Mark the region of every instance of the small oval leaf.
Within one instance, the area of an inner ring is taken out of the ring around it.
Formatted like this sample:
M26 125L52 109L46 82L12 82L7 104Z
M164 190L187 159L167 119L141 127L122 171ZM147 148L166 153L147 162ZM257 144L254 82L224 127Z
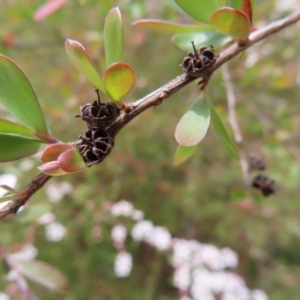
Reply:
M72 144L62 143L55 143L57 144L52 144L46 147L41 156L41 159L44 163L52 161L57 160L59 156L60 155L67 150L76 149Z
M183 145L178 145L177 149L174 155L173 162L174 166L180 165L181 164L187 160L189 158L190 158L195 151L197 147L197 145L189 147L181 146Z
M119 8L115 7L115 8L111 9L108 14L106 18L104 29L104 36L105 50L107 66L109 66L114 63L122 60L123 44L123 34L122 17Z
M203 96L199 96L201 97L197 98L188 110L182 117L177 126L175 132L175 137L177 141L180 145L188 147L193 146L199 143L203 139L207 132L209 126L210 120L210 112L209 107L206 100Z
M7 120L3 119L0 119L0 131L1 133L14 134L23 135L33 137L35 137L35 131L32 129L23 125Z
M7 56L0 55L0 101L8 111L25 124L39 132L47 135L47 129L42 111L31 84L26 76L20 68L11 60Z
M166 33L173 33L171 34L180 33L188 33L197 32L205 30L209 30L210 28L209 26L199 25L187 25L170 22L162 20L152 19L141 19L143 20L138 20L133 22L132 25L141 28L157 32Z
M103 81L94 64L88 55L84 47L78 42L74 40L68 39L66 39L65 43L65 47L67 55L71 62L79 72L83 75L95 86L105 93L104 84L103 86Z
M223 7L216 11L212 16L210 21L213 28L219 32L226 34L230 36L235 40L239 40L248 37L250 30L250 23L249 19L246 14L241 11L231 8L227 7Z
M49 264L45 262L37 260L23 261L18 260L14 260L15 263L20 271L24 276L41 285L48 288L59 291L66 291L68 288L68 282L67 278L61 271Z
M237 150L236 145L232 140L226 130L219 116L215 110L212 104L210 102L210 110L212 123L215 130L221 139L224 145L230 156L234 159L238 160L239 158L239 154Z
M121 100L133 87L136 81L136 75L134 69L130 65L120 62L113 64L107 69L104 77L104 81L105 87L107 94L112 100L117 101Z
M175 0L176 3L189 15L196 20L204 23L209 24L210 18L211 16L217 9L225 4L225 1L219 0L215 1L199 0Z
M40 146L42 142L39 140L31 139L19 136L7 135L0 134L0 162L5 162L17 160L34 154L37 153Z
M79 172L86 168L86 165L78 150L76 149L72 150L69 150L64 152L59 156L58 161L60 168L66 172L70 173Z

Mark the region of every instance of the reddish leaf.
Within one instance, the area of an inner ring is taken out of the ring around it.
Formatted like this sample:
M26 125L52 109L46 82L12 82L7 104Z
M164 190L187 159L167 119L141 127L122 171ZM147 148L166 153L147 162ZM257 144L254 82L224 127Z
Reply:
M212 27L216 30L220 32L231 36L235 40L239 40L245 38L249 35L250 31L250 23L249 19L246 14L238 10L228 7L224 7L219 9L212 15L210 20Z
M251 0L243 0L243 6L242 11L248 16L250 23L251 27L252 25L252 7Z
M52 1L48 1L37 9L33 17L36 22L39 22L45 19L52 14L62 7L68 3L68 0L50 0Z

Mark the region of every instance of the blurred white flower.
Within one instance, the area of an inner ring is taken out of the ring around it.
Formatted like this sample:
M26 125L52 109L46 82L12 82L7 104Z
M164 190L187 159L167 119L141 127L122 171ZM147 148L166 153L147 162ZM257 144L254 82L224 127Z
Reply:
M275 4L275 8L278 12L282 13L284 11L292 11L299 5L299 1L297 0L284 0L286 1L277 0Z
M174 267L179 266L183 263L184 263L190 260L191 258L193 247L191 247L191 242L183 239L173 239L172 249L173 249L172 263Z
M134 208L132 204L126 200L122 200L118 202L114 203L110 209L111 214L115 216L115 217L122 216L127 216L127 217L131 216L134 210Z
M11 257L14 259L22 261L30 261L34 259L37 255L38 253L38 249L31 244L27 244L23 246L21 250L12 254L10 254L10 258Z
M186 296L183 296L179 299L182 300L193 300L193 299L185 295Z
M238 255L233 250L228 247L224 247L226 248L221 249L221 254L223 257L224 269L225 267L229 268L233 268L237 267L238 263Z
M173 285L179 289L181 291L187 291L191 283L190 266L186 264L182 264L181 266L175 269L174 274L173 281Z
M51 202L56 203L60 201L65 196L63 195L70 193L73 189L72 185L66 182L62 182L58 183L51 183L47 185L46 184L45 191L48 197Z
M46 238L48 241L57 242L61 240L64 236L65 235L67 230L66 229L63 225L57 222L55 222L45 226L46 232Z
M13 174L2 174L4 175L0 175L0 185L6 185L12 188L15 188L17 181L17 176L16 176ZM0 197L4 196L8 191L4 189L0 188Z
M2 292L0 292L0 300L9 300L10 298L8 295Z
M141 220L143 221L138 221L133 227L131 231L131 234L134 240L139 241L146 240L147 238L151 233L154 227L152 222L145 220Z
M206 244L202 244L200 251L197 252L194 257L194 264L204 264L211 269L216 271L219 270L223 269L223 259L221 251L217 248L215 246Z
M42 215L42 216L38 218L37 223L41 225L47 225L54 222L55 220L55 216L52 212L48 212Z
M132 269L132 256L130 253L122 251L123 252L119 252L116 257L114 263L114 271L116 276L119 277L127 277L130 273Z
M251 300L267 300L269 299L267 295L264 291L256 289L252 291L251 296Z
M144 217L144 213L140 210L134 209L132 212L131 216L133 220L138 221L142 220Z
M116 225L112 228L111 232L111 236L113 240L115 243L119 243L123 244L126 238L127 234L127 228L123 225Z
M150 234L146 237L146 241L153 246L159 250L166 250L170 249L171 245L172 236L166 228L158 226L155 226L150 232Z
M27 171L33 168L34 166L34 161L31 159L26 159L22 160L19 164L20 169L23 171Z

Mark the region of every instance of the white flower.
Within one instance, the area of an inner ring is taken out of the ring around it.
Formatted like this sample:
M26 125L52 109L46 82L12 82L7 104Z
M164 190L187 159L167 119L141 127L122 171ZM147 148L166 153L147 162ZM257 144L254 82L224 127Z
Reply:
M123 244L126 238L127 234L127 230L125 226L123 225L117 225L113 227L111 231L111 236L114 242Z
M223 267L233 268L237 267L238 263L238 255L231 249L227 247L226 247L222 249L221 250L221 254L223 257L223 261L224 265Z
M200 251L197 252L194 257L193 261L195 265L200 264L204 264L208 267L213 270L219 270L223 269L223 260L221 251L217 248L215 246L211 245L202 244Z
M31 244L27 244L23 246L21 250L12 254L10 254L10 258L11 257L14 259L22 261L30 261L34 259L37 255L38 251L36 247L35 247Z
M42 215L42 216L38 218L37 223L41 225L47 225L55 221L55 216L52 212L48 212Z
M140 210L134 209L132 212L131 216L133 220L138 221L142 220L144 217L144 213Z
M16 176L13 174L2 174L4 175L0 175L0 185L6 185L12 188L14 188L16 184L17 180L17 176ZM4 189L0 188L0 197L4 196L8 191Z
M111 214L115 216L115 217L122 216L127 216L127 217L131 216L134 210L134 209L133 205L129 202L125 200L122 200L118 202L112 205L112 206L110 209Z
M267 300L269 299L267 295L264 291L256 289L257 290L253 290L251 294L252 297L251 300Z
M146 240L147 238L151 233L154 227L152 222L145 220L141 220L143 221L138 221L133 227L131 231L131 234L134 240L139 241Z
M158 226L155 226L150 232L150 233L147 237L147 242L159 250L166 250L170 248L171 247L171 243L172 237L168 230L166 228Z
M182 291L187 291L191 283L191 281L190 268L188 264L182 264L180 267L176 268L174 272L173 285Z
M119 252L116 257L114 263L114 271L116 276L119 277L127 277L130 273L132 269L132 256L130 253L122 251L123 252Z
M192 251L194 249L192 249L190 241L189 241L182 239L175 239L174 238L172 247L173 251L172 263L174 267L178 266L190 260L191 259Z
M70 193L73 189L72 185L66 182L61 182L59 183L52 183L48 184L45 188L45 191L48 197L51 202L56 203L60 201L64 196L66 194Z
M55 222L45 226L46 232L46 238L48 241L57 242L61 240L64 236L66 233L66 228L61 224L57 222Z
M9 300L10 298L8 295L2 292L0 292L0 300Z

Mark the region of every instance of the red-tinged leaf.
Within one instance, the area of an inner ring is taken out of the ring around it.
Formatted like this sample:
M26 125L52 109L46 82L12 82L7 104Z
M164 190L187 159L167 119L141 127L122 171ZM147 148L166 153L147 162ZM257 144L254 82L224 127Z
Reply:
M252 7L251 0L243 0L243 6L242 11L247 15L250 22L250 26L252 26Z
M0 135L0 162L5 162L17 160L34 154L37 153L40 146L42 142L39 140L31 139L19 136L9 135Z
M33 138L35 137L35 130L34 130L31 128L25 126L8 120L2 119L0 119L0 131L1 133L12 134L22 135L29 136Z
M84 47L78 42L74 40L68 39L66 39L65 43L65 47L67 55L71 62L79 72L83 75L95 86L105 93L105 91L102 79L96 68L94 64L88 55Z
M58 159L59 165L63 171L70 173L79 172L86 168L86 164L84 162L82 157L77 149L72 149L74 150L69 150L64 152L60 155Z
M57 160L60 155L67 150L76 149L73 145L64 143L58 143L56 144L52 144L46 147L43 153L42 154L41 159L44 163Z
M134 69L130 65L120 62L113 64L107 69L104 77L104 81L105 87L107 94L112 100L117 101L121 100L133 87L136 81L136 75Z
M181 34L177 34L172 37L172 42L180 49L186 51L190 51L191 49L191 41L194 41L196 48L199 48L204 45L214 45L215 48L218 48L228 42L232 39L228 36L215 31L216 30L208 30L210 31L205 31L197 33Z
M39 22L45 19L52 14L68 3L68 0L50 0L52 1L48 1L37 9L33 16L34 20L34 21Z
M0 54L0 101L7 110L26 125L34 129L38 132L43 134L47 134L47 129L42 111L34 91L28 79L21 69L10 59Z
M229 154L233 159L238 160L239 158L239 154L237 150L236 145L230 137L226 130L224 125L223 125L222 121L215 110L212 104L210 102L210 110L212 123L215 130L219 136L223 143L225 148Z
M217 10L211 17L210 21L213 28L221 33L226 34L230 36L235 40L239 40L248 37L250 30L250 23L249 19L246 14L241 11L228 7L224 7Z
M68 173L61 169L61 168L58 161L50 161L52 162L47 162L38 167L39 170L45 174L51 176L58 176L65 175Z
M209 107L206 100L203 96L199 96L185 114L183 116L177 125L175 132L175 137L177 141L180 145L188 147L193 146L199 143L203 139L207 132L209 126L210 120L210 112Z
M138 20L133 22L132 25L141 28L157 32L165 33L169 33L173 34L178 33L188 33L204 31L208 30L211 28L209 26L201 25L187 25L170 22L162 20L152 19L141 19L143 20Z
M196 20L204 23L209 24L209 21L211 16L217 9L225 4L225 1L219 0L215 1L215 0L211 1L205 0L175 0L176 3L189 15Z
M197 147L197 145L189 147L181 146L183 145L178 145L178 146L173 158L173 164L176 166L181 164L187 160L189 158L190 158L195 151Z
M14 262L17 266L20 271L24 276L41 285L50 289L60 291L66 291L68 288L68 282L67 278L60 270L45 262L36 260L24 261L14 260Z
M104 38L105 50L107 66L109 66L116 62L122 61L123 43L123 33L122 18L121 13L118 7L114 7L116 8L111 9L108 14L106 18L104 29Z

